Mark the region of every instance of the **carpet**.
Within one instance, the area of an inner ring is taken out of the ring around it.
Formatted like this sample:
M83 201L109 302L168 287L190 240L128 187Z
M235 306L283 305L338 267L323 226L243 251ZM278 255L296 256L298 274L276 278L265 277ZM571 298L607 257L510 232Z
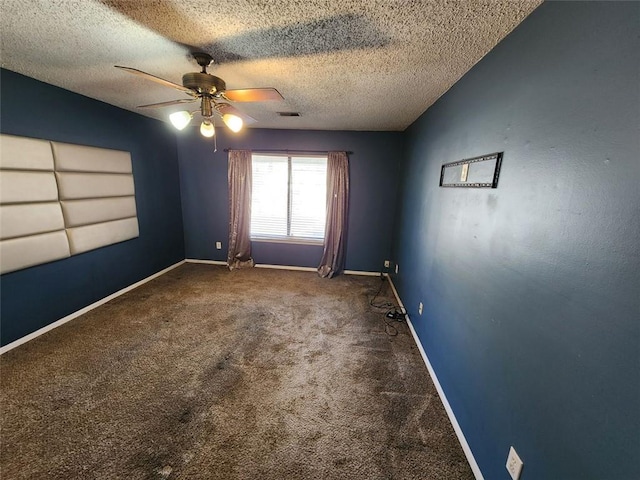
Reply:
M10 479L473 479L472 473L406 323L394 322L395 332L384 325L386 307L374 308L369 302L382 286L375 304L393 301L388 284L375 277L351 276L323 279L310 272L257 269L234 270L209 265L185 264L7 353L0 358L1 443L0 477Z

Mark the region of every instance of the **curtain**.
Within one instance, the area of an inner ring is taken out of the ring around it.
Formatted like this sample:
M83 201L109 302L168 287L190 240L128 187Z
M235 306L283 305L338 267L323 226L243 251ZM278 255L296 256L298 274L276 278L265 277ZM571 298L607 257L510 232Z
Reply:
M229 269L254 266L254 262L251 256L250 227L251 215L252 162L251 151L245 150L230 150L228 161L229 209L229 246L227 260Z
M348 219L349 184L349 171L347 154L343 152L329 152L327 166L327 212L323 254L317 273L322 277L332 277L341 272L344 268L346 248L347 223Z

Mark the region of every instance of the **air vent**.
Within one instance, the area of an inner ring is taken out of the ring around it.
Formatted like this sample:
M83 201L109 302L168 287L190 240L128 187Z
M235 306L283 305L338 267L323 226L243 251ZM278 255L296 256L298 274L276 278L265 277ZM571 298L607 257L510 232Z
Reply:
M279 116L284 117L300 117L300 113L298 112L277 112Z

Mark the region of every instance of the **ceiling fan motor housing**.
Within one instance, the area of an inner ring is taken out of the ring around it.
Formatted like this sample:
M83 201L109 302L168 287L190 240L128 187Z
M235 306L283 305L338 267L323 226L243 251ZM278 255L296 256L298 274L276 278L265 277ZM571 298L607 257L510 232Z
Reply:
M201 94L213 95L218 92L224 92L226 89L226 83L220 78L206 73L196 72L183 74L182 81L184 87L191 89Z

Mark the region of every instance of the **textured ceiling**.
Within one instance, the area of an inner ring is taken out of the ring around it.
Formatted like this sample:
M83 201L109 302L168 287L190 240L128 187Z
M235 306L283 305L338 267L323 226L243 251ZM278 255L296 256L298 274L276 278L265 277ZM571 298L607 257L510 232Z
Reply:
M346 130L404 130L532 11L540 4L539 0L434 1L386 0L217 0L2 0L0 18L2 67L138 113L163 120L180 106L140 110L135 106L187 97L182 93L116 69L114 65L124 64L180 84L183 73L199 70L188 52L207 51L218 63L208 70L226 81L227 88L274 87L285 97L284 102L241 103L235 106L258 120L255 127L268 128ZM300 117L284 118L276 114L282 111L300 112Z

